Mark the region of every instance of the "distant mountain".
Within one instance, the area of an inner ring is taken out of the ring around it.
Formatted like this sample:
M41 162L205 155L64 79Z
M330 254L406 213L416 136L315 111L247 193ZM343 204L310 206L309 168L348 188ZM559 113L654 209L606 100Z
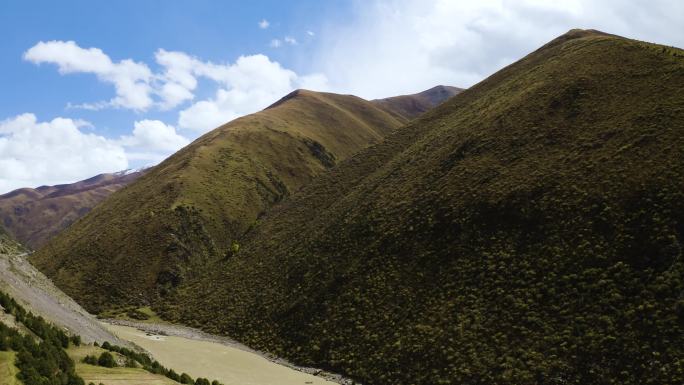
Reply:
M212 261L225 258L231 254L233 246L270 206L289 196L318 176L373 143L377 143L409 119L392 114L373 103L354 96L298 90L291 93L263 111L237 119L206 134L172 156L105 201L86 216L44 246L32 257L32 261L62 289L93 312L125 303L143 303L155 301Z
M108 196L141 176L145 171L130 171L102 174L76 183L51 186L42 186L34 189L30 188L18 189L0 196L0 222L7 230L11 234L24 245L32 249L37 249L47 241L84 215Z
M229 335L249 345L283 355L299 363L332 368L368 384L684 384L684 156L684 50L631 40L593 31L573 30L460 94L339 165L265 213L240 240L241 249L209 265L181 285L173 295L155 307L167 318Z
M389 111L399 117L411 120L451 98L464 90L456 87L439 85L425 91L411 95L405 95L373 100L372 102Z

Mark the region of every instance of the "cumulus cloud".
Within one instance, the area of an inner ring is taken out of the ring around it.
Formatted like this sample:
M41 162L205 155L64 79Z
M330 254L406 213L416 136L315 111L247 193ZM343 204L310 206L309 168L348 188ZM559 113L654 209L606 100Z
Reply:
M661 0L608 0L599 2L590 0L484 0L480 1L458 0L377 0L357 2L356 17L339 25L327 25L319 39L320 47L315 56L313 67L329 76L334 90L356 94L368 98L381 97L419 91L438 84L445 84L464 87L470 86L504 66L518 59L548 41L572 28L593 28L629 37L684 47L684 34L672 32L682 30L684 19L684 2Z
M218 87L214 98L199 101L180 113L178 126L202 132L243 114L256 111L281 97L281 92L288 92L302 84L320 90L327 88L327 79L321 74L299 76L263 55L242 56L233 64L214 63L202 60L183 52L160 49L155 53L155 60L161 69L159 73L152 72L147 65L127 59L115 63L99 48L82 48L72 41L40 42L25 52L24 59L37 64L44 63L56 64L61 74L80 73L93 73L101 80L115 85L117 96L111 100L91 103L70 104L66 107L96 110L109 107L120 107L143 111L156 107L163 110L173 109L195 98L195 91L198 86L198 78L205 78L217 83ZM295 38L288 36L281 40L274 40L273 46L298 44Z
M134 128L131 135L123 136L117 142L127 148L127 155L129 160L142 160L152 164L157 163L169 155L177 151L189 143L189 140L177 133L175 127L166 124L158 120L143 120L134 122Z
M197 86L197 81L195 77L194 70L197 66L199 61L182 52L174 52L161 49L156 52L155 56L156 62L164 68L165 72L159 77L163 84L157 92L162 99L161 106L164 109L170 109L175 107L186 101L194 98L194 91Z
M233 65L218 65L214 64L200 67L199 73L219 83L220 87L213 98L200 101L185 109L180 112L178 126L198 132L205 132L240 116L257 111L264 108L296 88L304 88L320 90L325 90L329 87L327 77L322 74L315 74L300 76L264 55L241 56Z
M47 122L39 122L34 114L26 113L0 122L0 192L5 192L22 187L72 182L90 177L99 173L119 171L128 168L128 161L123 147L114 142L103 137L84 131L88 124L82 121L63 118L57 118Z
M262 29L267 29L270 25L269 21L265 19L262 19L258 24L259 28Z
M128 59L117 62L113 62L103 51L97 48L82 48L72 41L51 41L45 42L41 41L32 47L24 53L24 59L36 64L49 63L57 65L60 74L81 73L90 73L96 75L100 80L114 85L117 96L109 101L77 105L89 109L98 109L109 106L127 108L137 110L145 110L154 103L150 95L152 89L149 83L152 79L152 72L144 63L138 63Z
M22 187L36 187L40 185L51 185L79 181L104 172L114 172L128 169L130 162L153 165L187 145L189 140L176 132L175 128L158 120L146 120L136 121L130 135L124 135L117 139L109 139L87 131L94 129L88 122L60 117L41 123L33 113L25 113L0 122L0 194Z

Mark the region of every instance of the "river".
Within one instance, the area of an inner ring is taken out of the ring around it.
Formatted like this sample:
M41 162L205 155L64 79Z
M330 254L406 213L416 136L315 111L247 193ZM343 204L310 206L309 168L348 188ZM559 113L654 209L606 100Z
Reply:
M185 372L194 378L203 377L211 380L216 379L226 385L339 385L334 382L270 361L258 353L216 342L199 340L176 336L167 336L148 333L133 327L120 325L104 324L106 328L122 339L135 343L149 352L163 365L180 373Z

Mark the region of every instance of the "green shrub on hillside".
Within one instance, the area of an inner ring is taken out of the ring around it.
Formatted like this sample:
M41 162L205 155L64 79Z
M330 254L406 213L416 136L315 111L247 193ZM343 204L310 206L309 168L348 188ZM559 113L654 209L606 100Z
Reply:
M116 367L118 366L114 358L111 353L107 352L102 352L97 361L97 364L100 366L110 368Z
M0 350L12 350L17 352L15 364L19 370L18 377L23 385L84 385L83 381L75 372L73 361L69 358L64 349L69 346L69 337L61 330L47 323L44 319L24 310L16 301L4 292L0 292L0 305L7 314L12 314L17 322L22 324L32 332L38 339L30 335L23 335L16 330L0 323Z
M466 91L314 181L264 215L240 241L240 255L208 266L155 309L164 317L229 335L256 348L282 355L300 364L331 368L370 384L612 384L684 384L684 321L682 309L684 275L684 58L661 50L659 46L588 31L571 31Z

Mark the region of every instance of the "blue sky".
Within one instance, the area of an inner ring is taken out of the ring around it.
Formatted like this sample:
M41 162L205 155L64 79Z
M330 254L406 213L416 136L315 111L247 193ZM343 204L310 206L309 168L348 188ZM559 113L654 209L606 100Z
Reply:
M354 94L368 99L417 92L439 84L469 87L571 28L594 28L632 38L684 47L684 2L677 0L480 0L427 0L227 1L211 0L189 1L0 1L0 171L0 194L16 188L72 182L101 173L155 164L206 132L241 115L256 112L296 88Z
M130 130L131 120L142 116L130 110L111 110L91 111L66 108L68 104L105 100L111 98L111 86L96 81L92 74L78 74L59 76L53 65L44 64L37 66L22 59L24 52L38 42L51 40L74 41L82 47L98 47L114 60L131 58L154 65L154 53L159 48L180 51L214 62L231 62L241 55L263 53L287 67L299 71L307 69L306 57L315 41L307 33L321 26L315 20L341 18L350 12L350 3L342 1L248 1L125 1L99 2L97 7L92 7L93 1L29 1L3 2L0 6L0 34L3 38L3 53L0 57L0 84L4 85L0 97L0 120L29 110L43 119L59 116L84 119L97 124L99 131L111 135L122 134ZM283 49L270 47L271 40L295 37L301 44ZM152 112L144 116L173 119L171 112ZM269 22L268 29L262 29L257 25L262 19ZM200 91L206 96L212 91L210 86Z

